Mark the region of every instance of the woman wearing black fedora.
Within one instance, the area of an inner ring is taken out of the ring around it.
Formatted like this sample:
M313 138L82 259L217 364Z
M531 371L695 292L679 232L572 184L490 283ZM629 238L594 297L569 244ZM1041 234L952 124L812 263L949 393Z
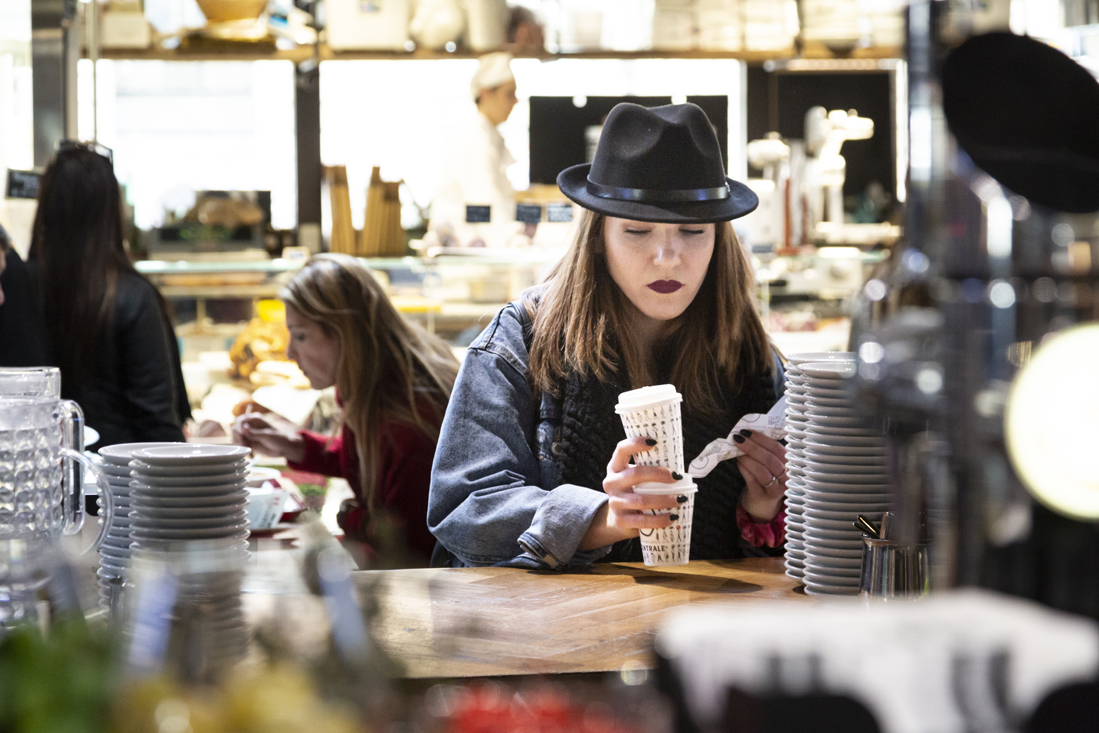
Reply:
M729 222L755 209L758 199L747 187L726 177L716 136L702 109L690 104L651 108L621 103L608 115L593 164L567 168L557 179L563 192L583 208L570 248L545 282L502 310L466 354L441 431L432 476L427 524L439 541L435 564L565 568L603 560L640 561L639 529L666 527L672 520L642 510L674 508L687 497L640 495L631 488L646 480L673 483L679 477L664 467L631 466L631 456L652 449L644 438L628 440L614 409L619 393L650 384L671 383L681 392L684 456L688 461L716 438L726 436L742 415L768 411L781 393L781 368L754 308L754 274ZM780 553L784 534L785 459L782 445L758 433L735 436L745 455L722 464L697 483L691 546L691 559L716 559Z

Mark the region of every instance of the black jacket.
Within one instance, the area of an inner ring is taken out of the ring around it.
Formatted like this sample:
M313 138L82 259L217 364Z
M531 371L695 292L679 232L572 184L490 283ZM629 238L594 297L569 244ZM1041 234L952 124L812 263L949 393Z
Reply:
M47 355L45 326L39 306L35 283L26 265L12 247L6 253L4 272L0 276L0 285L5 295L5 302L0 307L0 367L27 367L47 365Z
M187 404L179 361L179 351L168 320L154 286L147 280L131 273L120 273L110 332L101 335L95 355L95 374L62 375L62 396L77 402L85 412L86 424L99 432L100 440L93 448L128 442L183 441L182 423L189 411L181 415ZM51 354L57 354L64 344L50 344Z

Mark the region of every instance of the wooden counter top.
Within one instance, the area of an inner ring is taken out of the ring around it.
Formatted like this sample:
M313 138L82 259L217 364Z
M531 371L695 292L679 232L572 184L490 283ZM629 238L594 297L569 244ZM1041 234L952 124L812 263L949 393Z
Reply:
M402 664L408 678L461 677L600 672L652 668L651 641L663 617L668 610L693 603L754 603L783 599L795 602L813 602L784 571L782 558L714 562L698 561L671 568L651 568L639 563L599 564L580 573L551 573L508 568L435 569L357 572L353 575L361 592L373 586L380 610L374 626L375 635L387 652Z

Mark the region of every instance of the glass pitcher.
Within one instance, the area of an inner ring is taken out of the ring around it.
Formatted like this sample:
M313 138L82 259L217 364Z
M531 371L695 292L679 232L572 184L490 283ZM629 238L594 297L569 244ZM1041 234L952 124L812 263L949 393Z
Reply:
M68 469L75 462L94 474L100 489L105 514L102 527L96 540L84 552L100 547L113 518L114 508L108 483L99 468L78 449L82 443L79 429L83 424L83 413L75 402L58 399L46 378L47 395L10 395L0 389L0 540L21 537L38 537L57 542L63 534L74 534L80 531L85 519L83 482L76 480L78 473ZM0 378L0 388L6 383Z

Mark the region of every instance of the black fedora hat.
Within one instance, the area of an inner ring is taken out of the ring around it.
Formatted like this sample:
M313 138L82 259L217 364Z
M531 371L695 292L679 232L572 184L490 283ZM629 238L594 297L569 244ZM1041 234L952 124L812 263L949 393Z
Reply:
M1076 213L1089 213L1099 210L1099 83L1086 69L1067 55L1036 39L999 32L972 37L948 55L942 69L943 110L948 124L958 143L974 162L1004 186L1032 201L1057 210Z
M557 183L566 196L583 207L608 216L641 221L671 223L700 223L726 221L748 214L758 206L758 197L747 186L726 177L719 145L712 126L702 109L692 104L670 105L651 108L623 102L612 109L605 122L593 163L568 167L557 176Z

